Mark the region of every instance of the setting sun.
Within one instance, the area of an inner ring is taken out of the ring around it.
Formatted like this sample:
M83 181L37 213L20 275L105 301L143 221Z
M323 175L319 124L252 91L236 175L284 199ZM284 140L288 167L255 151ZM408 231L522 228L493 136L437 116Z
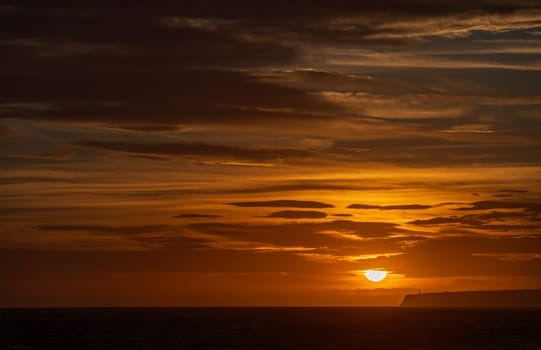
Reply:
M1 307L284 306L400 306L407 295L423 293L541 289L541 83L541 0L482 0L278 1L262 0L138 1L136 6L119 7L111 1L36 1L0 0L0 52L0 88L0 319L5 318ZM40 347L15 343L14 347Z
M365 276L369 281L374 282L379 282L383 281L386 277L387 276L387 272L386 271L372 270L369 270L365 271Z

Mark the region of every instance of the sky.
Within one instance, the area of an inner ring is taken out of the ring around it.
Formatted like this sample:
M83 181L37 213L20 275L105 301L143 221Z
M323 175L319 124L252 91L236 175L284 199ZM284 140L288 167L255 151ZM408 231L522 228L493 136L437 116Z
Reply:
M192 1L1 1L0 5L0 306L332 305L398 305L406 293L444 291L541 288L541 3L536 0L287 1L207 0ZM386 280L370 283L363 274L370 269L388 271Z

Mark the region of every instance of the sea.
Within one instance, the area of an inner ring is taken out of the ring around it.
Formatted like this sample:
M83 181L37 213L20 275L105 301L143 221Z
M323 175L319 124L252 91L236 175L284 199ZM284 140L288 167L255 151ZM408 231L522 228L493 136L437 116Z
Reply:
M0 309L0 349L131 349L369 349L541 349L541 309L488 309L369 307L188 307L184 308L42 308Z

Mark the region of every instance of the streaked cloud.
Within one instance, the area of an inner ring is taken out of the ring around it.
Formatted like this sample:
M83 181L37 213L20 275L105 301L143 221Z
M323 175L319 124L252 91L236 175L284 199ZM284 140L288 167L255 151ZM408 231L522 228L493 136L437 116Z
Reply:
M245 202L237 202L227 203L227 204L240 207L276 207L305 208L333 208L334 206L330 204L314 201L290 200L275 200L271 201L267 201Z
M218 218L222 217L220 215L212 214L208 214L190 213L186 213L184 214L180 214L173 216L176 218L198 219L209 219Z
M420 210L432 208L432 206L428 205L415 204L395 205L382 206L376 205L356 204L352 204L348 206L348 208L353 209L368 209L391 210Z
M195 157L215 159L247 161L258 163L277 161L289 158L304 158L315 157L315 153L305 150L283 149L246 149L221 145L216 145L201 143L189 143L185 142L167 143L146 143L124 142L107 142L88 140L75 142L75 145L129 153L159 156Z
M222 305L306 305L397 305L403 293L422 290L540 288L541 130L539 115L541 104L541 6L538 0L333 1L255 2L246 0L182 2L163 1L120 7L98 0L86 3L63 1L51 3L11 1L0 7L0 64L0 217L0 304L49 305L55 300L96 305L142 304L155 299L157 304ZM361 273L369 268L389 271L384 287L377 290Z
M275 218L296 219L319 219L327 217L327 213L316 211L300 211L289 210L285 211L274 212L268 215L263 217Z

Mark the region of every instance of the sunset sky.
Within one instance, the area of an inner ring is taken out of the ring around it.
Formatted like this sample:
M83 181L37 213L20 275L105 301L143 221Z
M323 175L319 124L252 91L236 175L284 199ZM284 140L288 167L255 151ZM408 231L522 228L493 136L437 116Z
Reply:
M541 3L537 0L437 0L319 1L315 0L81 1L1 1L0 5L0 306L214 305L398 305L407 292L541 288ZM363 274L370 269L388 271L386 280L371 283Z

